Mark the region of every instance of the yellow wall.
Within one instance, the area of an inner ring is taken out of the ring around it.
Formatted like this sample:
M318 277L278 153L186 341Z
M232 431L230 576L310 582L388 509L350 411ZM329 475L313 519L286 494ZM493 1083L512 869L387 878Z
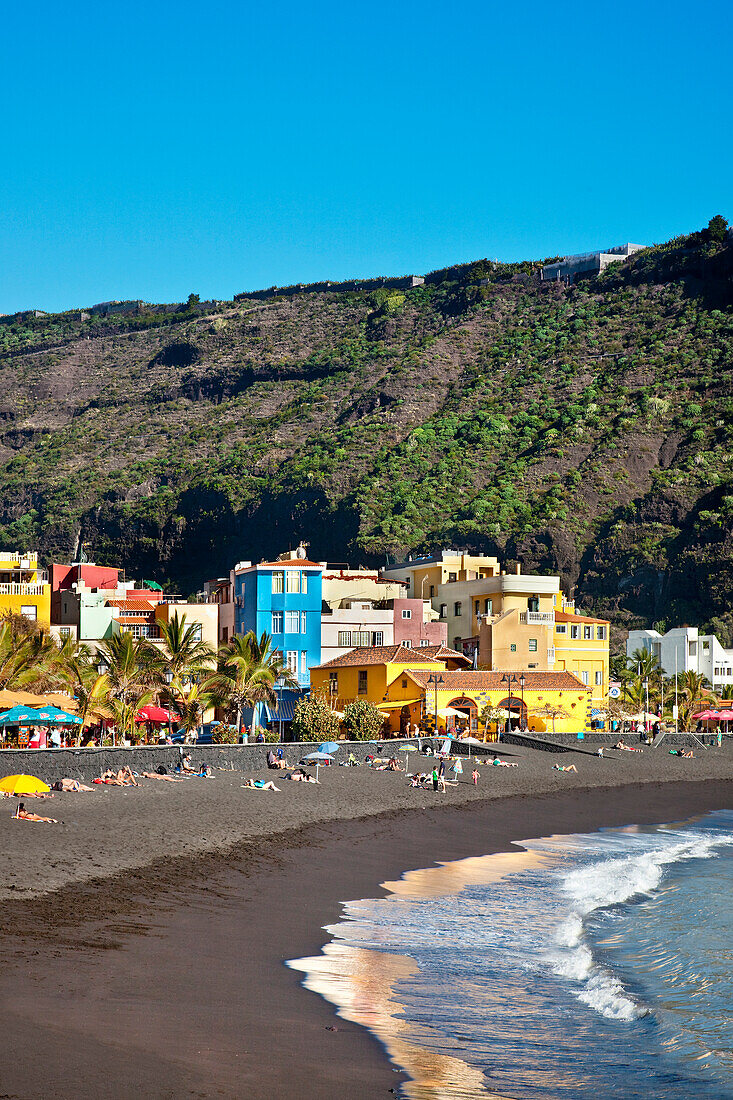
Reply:
M400 687L395 689L399 694L393 696L390 690L388 698L416 698L420 693L413 681L404 675L405 665L391 664L311 668L311 687L333 702L335 709L342 710L347 703L360 699L368 701L376 705L385 701L388 686L396 682ZM436 669L439 676L442 667L418 658L419 650L415 650L416 657L409 667L419 669ZM367 693L358 693L359 670L367 672ZM337 673L337 692L332 696L330 692L330 673ZM407 687L403 690L401 686L403 680L407 680Z
M35 620L42 629L50 629L50 603L51 587L39 573L37 552L0 552L0 616L8 614L23 614L23 608L35 608Z

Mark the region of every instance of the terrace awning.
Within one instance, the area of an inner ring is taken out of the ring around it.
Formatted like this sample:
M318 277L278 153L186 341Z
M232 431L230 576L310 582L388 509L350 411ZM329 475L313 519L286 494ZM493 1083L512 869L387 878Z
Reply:
M378 709L400 709L405 706L411 706L422 701L419 697L414 699L400 700L375 704Z

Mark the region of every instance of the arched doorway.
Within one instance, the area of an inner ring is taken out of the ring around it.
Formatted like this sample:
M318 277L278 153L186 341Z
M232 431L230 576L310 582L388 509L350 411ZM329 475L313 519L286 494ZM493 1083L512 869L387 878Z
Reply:
M503 698L497 705L499 708L508 712L505 727L506 732L526 726L527 722L527 707L522 702L521 698L514 696Z
M447 709L458 712L454 715L446 715L446 729L451 728L455 730L460 728L469 733L476 733L478 726L478 709L475 700L465 696L460 696L450 701Z

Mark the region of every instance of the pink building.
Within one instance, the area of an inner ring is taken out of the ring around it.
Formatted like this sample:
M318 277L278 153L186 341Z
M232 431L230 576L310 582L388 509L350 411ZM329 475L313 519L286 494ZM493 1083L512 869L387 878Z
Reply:
M416 648L447 645L447 623L439 620L438 613L433 610L430 602L419 599L396 598L390 601L394 612L394 643Z

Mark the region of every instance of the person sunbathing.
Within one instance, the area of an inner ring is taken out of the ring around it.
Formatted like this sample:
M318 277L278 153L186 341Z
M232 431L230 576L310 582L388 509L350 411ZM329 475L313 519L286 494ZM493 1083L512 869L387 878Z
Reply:
M492 761L492 765L500 767L518 767L517 763L501 760L497 755Z
M275 791L279 791L279 790L272 781L268 781L248 779L242 786L245 789L271 790Z
M33 812L27 811L25 808L24 803L19 803L13 818L46 823L60 823L55 819L41 816Z
M166 774L162 774L154 772L140 772L141 777L172 782L183 782L183 778L176 777Z
M286 770L288 766L284 758L277 758L272 750L269 750L267 756L267 767L270 769Z
M394 771L401 771L401 768L396 758L395 757L391 757L388 762L387 766L387 770Z
M670 749L669 754L684 758L693 758L693 753L692 749L676 748L678 749Z
M577 767L573 764L565 765L556 764L552 766L553 770L557 770L563 772L573 772L577 773Z
M181 765L181 771L185 773L193 775L197 774L197 770L193 767L190 755L187 755L182 758Z
M107 769L98 780L96 778L93 782L109 785L124 786L130 786L128 785L138 786L137 782L129 766L125 766L115 773L112 769Z
M70 793L85 792L89 792L93 791L93 787L86 785L75 779L64 777L53 784L53 790L69 792Z
M621 738L613 747L615 749L627 751L632 752L638 752L640 753L644 751L640 748L628 745Z
M315 783L317 782L315 778L301 768L296 770L288 777L291 781L300 782Z

